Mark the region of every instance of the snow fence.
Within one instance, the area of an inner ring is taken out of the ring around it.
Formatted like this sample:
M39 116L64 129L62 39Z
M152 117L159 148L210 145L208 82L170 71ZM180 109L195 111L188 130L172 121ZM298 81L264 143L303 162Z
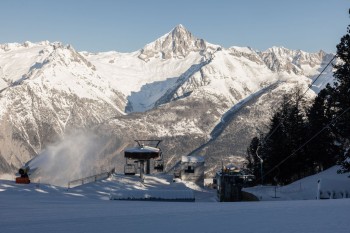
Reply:
M325 178L323 178L319 180L318 181L317 199L331 199L346 198L350 198L350 180L344 180Z
M186 202L194 202L195 200L194 192L191 190L125 190L116 192L110 194L110 200L132 200L153 201L163 201Z

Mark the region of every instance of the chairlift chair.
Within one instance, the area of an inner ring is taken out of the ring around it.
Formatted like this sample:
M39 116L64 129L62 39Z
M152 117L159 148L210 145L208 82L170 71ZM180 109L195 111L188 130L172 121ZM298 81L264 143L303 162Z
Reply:
M136 164L125 164L124 167L124 174L127 175L135 175L137 170L136 166L134 165Z
M164 164L163 160L154 160L154 169L159 172L163 172L164 168Z
M159 172L163 172L164 168L164 164L162 151L160 149L160 158L155 160L154 161L154 169Z

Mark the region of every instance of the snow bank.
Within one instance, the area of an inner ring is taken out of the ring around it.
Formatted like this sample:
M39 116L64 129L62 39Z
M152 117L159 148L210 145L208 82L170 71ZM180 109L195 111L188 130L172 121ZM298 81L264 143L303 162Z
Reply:
M318 198L318 193L319 180L324 180L323 188L322 186L320 191L324 190L323 191L324 198L328 198L326 193L337 193L339 194L334 194L334 198L340 198L340 192L345 192L347 189L349 194L350 193L348 188L350 184L349 174L338 174L339 166L334 166L326 170L315 175L309 176L285 186L259 186L247 188L243 189L243 190L256 196L262 201L292 200L314 200Z

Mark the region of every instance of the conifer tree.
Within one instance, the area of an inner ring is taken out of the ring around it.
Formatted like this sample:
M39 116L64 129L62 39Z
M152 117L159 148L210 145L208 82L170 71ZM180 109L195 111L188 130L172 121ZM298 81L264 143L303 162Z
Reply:
M277 181L280 183L289 183L303 176L305 169L305 150L300 150L292 156L291 156L300 146L305 139L306 128L305 121L305 117L302 113L300 104L301 100L300 91L296 90L295 95L284 96L281 107L274 115L271 121L270 127L270 131L265 138L261 146L261 151L260 153L264 160L264 169L267 173L264 179L271 184ZM282 164L281 162L285 160Z
M347 34L342 37L340 42L337 46L337 56L340 60L339 64L335 66L336 70L333 77L337 80L334 85L334 89L335 93L334 96L336 100L336 114L337 118L336 127L336 131L338 135L338 138L342 145L345 151L341 160L342 172L350 172L350 150L349 152L350 143L350 80L350 24L347 29Z
M274 169L291 151L289 142L287 129L288 128L288 122L287 118L290 111L290 107L288 103L288 100L285 95L281 108L274 115L271 120L270 131L267 135L266 140L262 147L261 151L264 161L264 168L265 172L270 172L266 174L265 181L271 183L277 179L281 182L286 182L286 177L290 172L289 167L284 164L280 165L279 169Z
M335 115L335 106L334 89L328 84L327 87L319 92L318 96L316 97L312 106L308 111L308 138L312 138L315 134L318 137L314 137L312 141L307 144L307 151L308 157L307 164L311 169L310 173L316 173L335 165L338 158L338 156L341 152L341 148L336 142L336 138L334 126L328 124L334 119Z

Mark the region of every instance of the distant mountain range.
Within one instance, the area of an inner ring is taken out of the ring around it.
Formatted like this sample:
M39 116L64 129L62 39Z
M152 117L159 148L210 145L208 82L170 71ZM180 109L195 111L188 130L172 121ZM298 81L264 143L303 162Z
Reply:
M258 131L266 131L269 120L277 107L282 95L290 92L297 87L305 89L335 55L323 52L311 53L279 47L273 47L263 52L247 47L236 47L224 48L197 38L181 24L168 33L141 49L132 53L106 52L100 53L76 52L72 46L46 42L35 43L27 42L21 44L13 43L0 45L0 173L11 173L24 163L36 156L49 146L54 144L76 131L93 131L107 140L96 155L98 162L90 165L92 170L107 166L116 166L120 172L124 164L123 148L133 145L133 139L145 139L156 138L163 139L162 146L166 162L166 169L170 169L182 155L195 154L205 156L208 176L213 173L223 162L245 163L243 157L252 137L257 135ZM333 80L332 67L328 67L306 95L311 100L320 89Z

